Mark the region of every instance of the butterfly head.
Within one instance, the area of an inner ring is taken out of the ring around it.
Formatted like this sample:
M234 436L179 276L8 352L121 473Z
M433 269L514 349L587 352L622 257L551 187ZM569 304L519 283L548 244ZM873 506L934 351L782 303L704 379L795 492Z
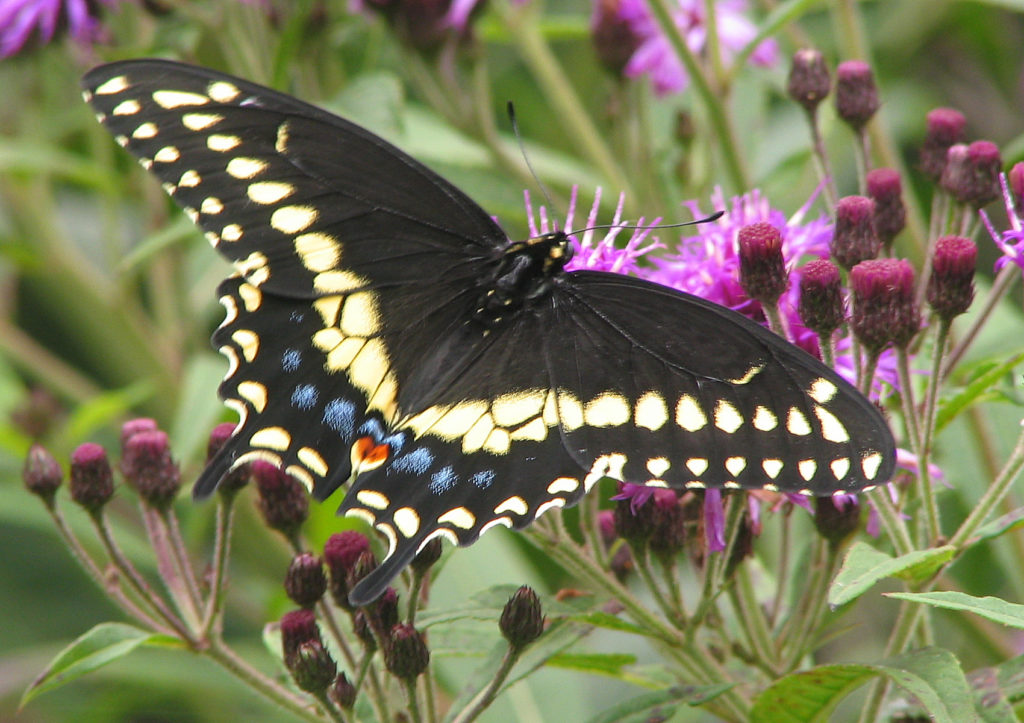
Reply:
M494 264L494 272L482 281L480 300L475 317L486 325L493 325L500 322L510 314L546 296L550 291L557 277L564 272L564 267L573 256L573 247L568 236L560 230L524 240L513 242L502 248Z

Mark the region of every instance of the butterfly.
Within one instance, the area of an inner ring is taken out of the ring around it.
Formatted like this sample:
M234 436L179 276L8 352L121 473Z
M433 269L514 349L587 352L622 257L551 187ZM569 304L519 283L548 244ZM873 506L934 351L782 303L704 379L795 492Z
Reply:
M226 472L253 460L270 461L303 483L319 501L348 484L338 513L364 520L388 539L388 550L381 564L350 591L353 605L373 601L427 542L438 536L465 546L496 525L520 529L550 509L573 505L602 478L677 489L764 489L821 496L861 490L888 481L896 458L893 437L881 412L835 372L758 324L711 302L637 278L595 271L565 271L573 246L561 230L513 242L489 215L455 186L368 130L292 97L213 70L162 60L134 60L100 66L83 77L84 96L119 144L135 155L236 269L218 290L227 315L212 341L230 362L219 395L241 417L231 439L205 469L193 489L196 499L210 495Z

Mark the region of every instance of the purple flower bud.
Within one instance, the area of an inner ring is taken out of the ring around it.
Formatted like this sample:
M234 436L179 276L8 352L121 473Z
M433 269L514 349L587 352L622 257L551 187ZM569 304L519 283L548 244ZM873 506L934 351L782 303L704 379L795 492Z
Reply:
M329 690L328 694L331 700L342 709L349 710L353 708L357 697L358 692L354 685L349 681L345 673L341 672L338 676Z
M63 480L63 474L59 464L53 456L45 448L38 444L33 444L30 448L23 468L22 477L25 485L29 492L41 498L44 503L48 508L52 509L54 505L54 497Z
M208 441L206 461L208 464L224 446L233 435L236 425L231 423L221 423L214 427L210 434Z
M114 490L113 475L105 450L99 445L92 443L83 443L72 453L69 486L72 500L94 515L98 514L101 509L111 498Z
M324 545L324 558L330 577L329 589L333 600L344 609L352 609L347 597L352 587L361 577L354 581L350 579L361 557L369 556L360 563L362 577L376 566L368 538L355 530L332 534Z
M969 308L974 296L973 280L975 271L977 255L977 245L967 238L956 236L947 236L937 239L933 258L931 275L928 280L927 295L928 303L939 317L947 321L963 313Z
M881 246L874 224L875 204L872 199L860 196L849 196L839 199L836 208L836 220L834 232L830 247L831 256L842 267L849 270L862 261L875 258Z
M294 536L308 516L309 503L305 488L296 480L282 471L278 466L259 460L251 463L250 468L259 492L258 507L268 527L278 530L287 537Z
M1015 210L1019 216L1024 214L1024 163L1018 162L1013 165L1007 175L1007 179Z
M612 73L617 76L622 74L628 62L641 43L643 39L634 29L634 23L622 13L623 4L629 0L596 0L591 18L591 39L599 61Z
M181 483L179 467L172 460L167 433L159 430L137 431L130 436L124 437L121 471L128 484L138 492L143 501L157 509L165 509L172 503L180 488Z
M654 531L653 524L653 507L650 503L650 497L653 490L642 485L620 484L619 488L620 492L613 498L616 502L614 510L614 525L616 534L628 542L631 547L641 549L646 545Z
M839 64L837 69L836 104L838 115L855 130L861 129L874 115L880 106L878 93L870 66L865 61L851 60Z
M504 607L499 622L499 627L503 635L512 647L518 651L538 638L543 632L545 620L539 599L534 591L529 586L521 586L510 598Z
M853 298L853 309L851 327L855 335L869 353L878 354L890 343L898 347L906 347L920 328L920 314L914 298L914 272L908 260L879 259L865 261L859 264L851 271L850 280Z
M947 162L939 184L958 201L978 209L999 197L1000 193L999 178L1002 162L998 146L988 141L976 141L965 148L962 144L953 145L948 151Z
M287 612L281 619L280 624L283 657L286 661L295 654L301 644L312 641L322 642L314 611L306 609Z
M896 170L888 168L880 168L871 170L866 176L867 195L875 201L874 226L880 241L886 249L890 248L895 237L905 227L906 213L901 194L901 178Z
M686 517L676 492L670 489L656 488L652 499L654 515L654 530L649 542L650 550L662 559L668 561L685 548L686 539Z
M327 588L327 580L321 559L311 553L306 552L295 556L290 563L284 582L284 586L287 594L295 603L304 608L312 608L320 600Z
M396 625L389 631L387 643L384 647L384 659L386 668L396 677L402 680L411 681L424 672L429 664L430 654L423 635L411 625L402 623Z
M435 537L425 544L419 551L410 563L410 567L419 574L423 574L439 560L442 553L442 543L440 538Z
M150 432L159 430L157 422L150 418L137 418L126 421L121 427L120 440L122 454L126 444L131 437L140 432Z
M218 484L217 490L222 496L231 497L241 489L247 485L252 475L250 464L242 464L224 475ZM225 446L234 433L236 425L229 423L221 423L211 431L208 441L206 463L209 464L220 450Z
M834 547L839 546L858 529L862 510L855 496L851 496L850 500L839 501L831 497L817 497L813 499L814 509L814 523L818 533Z
M768 222L757 222L740 228L738 232L738 245L740 265L739 279L742 287L749 297L769 305L777 304L779 298L789 285L782 252L782 239L779 230Z
M962 142L965 137L966 120L962 113L954 109L948 108L937 108L928 113L926 123L927 128L926 135L920 154L920 166L922 171L934 181L939 181L946 165L948 149L953 145Z
M387 631L394 627L399 621L398 598L396 590L389 586L381 596L370 605L370 622L374 629L380 631Z
M800 49L794 55L787 83L787 91L790 97L805 108L809 113L813 113L822 100L827 96L831 88L831 80L827 64L821 52L816 49Z
M816 260L810 262L801 269L799 292L798 313L804 326L819 334L829 335L841 326L845 318L840 275L839 269L829 260Z
M298 686L302 690L318 695L323 695L337 676L337 666L330 654L319 640L309 640L299 644L295 652L290 656L286 657L285 662Z

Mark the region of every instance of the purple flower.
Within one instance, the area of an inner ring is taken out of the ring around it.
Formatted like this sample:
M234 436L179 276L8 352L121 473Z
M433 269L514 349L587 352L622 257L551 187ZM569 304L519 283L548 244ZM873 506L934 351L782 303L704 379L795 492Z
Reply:
M656 92L661 95L685 90L689 83L689 77L667 38L661 33L644 0L623 0L618 9L619 19L628 24L634 36L640 39L640 43L625 67L625 76L632 77L649 74ZM719 34L719 40L725 62L751 42L757 35L757 27L743 15L747 4L744 0L720 0L716 5L716 23ZM707 26L704 0L677 0L678 6L672 17L690 50L697 56L707 51ZM769 39L760 43L750 55L752 62L761 66L772 66L777 62L778 50L774 40Z
M995 263L995 270L999 271L1008 263L1013 263L1024 270L1024 218L1017 209L1005 174L1000 174L999 179L1007 217L1011 227L1003 232L997 232L987 214L984 210L980 211L984 223L994 242L1003 254Z
M4 0L0 5L0 58L10 57L22 50L35 30L40 44L48 44L60 30L66 30L69 36L80 43L89 43L99 39L100 27L96 17L102 5L111 6L114 0Z
M710 552L720 552L726 550L725 529L725 518L720 489L710 488L705 491L704 502L704 529L707 548Z

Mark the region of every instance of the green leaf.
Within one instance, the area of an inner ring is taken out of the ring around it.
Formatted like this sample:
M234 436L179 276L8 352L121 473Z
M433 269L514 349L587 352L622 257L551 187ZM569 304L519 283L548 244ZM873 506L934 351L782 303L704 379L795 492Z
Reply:
M1024 507L1020 507L980 527L965 545L965 549L991 539L995 538L1024 526Z
M756 697L750 719L755 723L823 723L846 695L877 676L884 676L916 698L932 720L938 723L957 723L975 718L969 687L957 660L949 651L933 648L927 648L874 665L864 664L843 664L822 666L787 676L775 682Z
M923 593L886 593L886 597L920 603L951 610L974 613L993 621L1011 627L1024 629L1024 605L1016 604L991 596L977 597L955 591L939 591Z
M896 558L881 552L866 543L858 542L851 547L844 560L843 564L830 589L828 601L834 608L854 600L880 580L887 577L898 577L914 582L926 579L937 569L954 557L955 549L950 546L911 552Z
M559 654L554 656L548 661L548 665L564 669L619 678L624 677L624 668L636 662L636 656L629 654L603 653L590 653L588 654Z
M647 636L652 634L644 628L626 620L602 611L595 611L586 614L570 616L572 620L604 629L613 630L638 635Z
M936 435L959 414L975 403L982 400L983 396L990 392L994 386L1004 379L1024 358L1024 352L1019 352L1000 362L984 361L979 366L980 372L959 392L941 404L936 415Z
M52 690L123 657L142 645L158 647L183 648L182 643L174 637L151 633L130 625L118 623L101 623L80 637L58 654L46 669L37 677L23 694L19 708L23 706L42 693Z
M683 703L693 706L700 705L730 689L731 685L722 684L714 686L672 686L656 692L643 694L624 701L605 710L596 716L589 719L587 723L620 723L648 721L653 719L664 720L670 719L677 703Z

